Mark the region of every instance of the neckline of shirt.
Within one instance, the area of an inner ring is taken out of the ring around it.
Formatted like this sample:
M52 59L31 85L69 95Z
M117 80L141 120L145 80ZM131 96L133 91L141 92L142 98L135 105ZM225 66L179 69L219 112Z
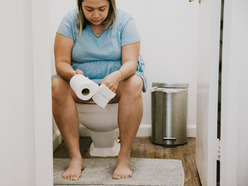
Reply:
M87 25L87 27L90 31L96 38L100 38L104 35L106 30L105 29L101 35L99 35L99 36L94 33L90 26L91 25Z

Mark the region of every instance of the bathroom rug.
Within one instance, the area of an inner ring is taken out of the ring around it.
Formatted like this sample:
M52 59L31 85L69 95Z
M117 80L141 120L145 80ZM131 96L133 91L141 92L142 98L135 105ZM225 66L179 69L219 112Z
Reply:
M164 159L155 159L135 158L131 158L130 161L131 168L133 172L133 177L126 179L116 180L112 179L112 174L116 166L117 160L116 158L96 158L84 159L84 163L86 167L82 172L82 174L79 180L75 181L64 180L61 176L64 171L65 171L69 164L69 159L58 159L54 158L54 185L58 186L71 185L75 186L80 185L128 185L147 185L151 186L155 185L172 186L184 186L184 173L182 164L180 160Z

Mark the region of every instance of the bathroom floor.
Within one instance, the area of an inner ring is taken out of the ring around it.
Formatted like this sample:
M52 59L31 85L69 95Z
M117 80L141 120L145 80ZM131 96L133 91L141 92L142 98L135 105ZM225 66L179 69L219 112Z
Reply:
M196 142L195 138L188 138L188 144L179 146L172 148L165 147L158 145L152 144L149 137L137 137L134 142L132 150L131 157L138 158L146 158L169 159L177 159L181 160L184 168L185 176L185 186L199 186L201 185L197 171L195 158ZM92 140L88 137L80 137L80 147L81 153L84 158L92 158L89 154L89 148ZM69 158L69 154L66 147L63 142L54 152L54 158Z

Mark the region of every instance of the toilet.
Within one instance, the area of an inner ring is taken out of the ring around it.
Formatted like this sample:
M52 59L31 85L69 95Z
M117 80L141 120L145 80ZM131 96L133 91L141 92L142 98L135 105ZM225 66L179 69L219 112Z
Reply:
M92 101L92 102L81 104L77 104L77 107L79 119L79 123L87 128L89 132L90 136L92 140L92 143L90 147L90 156L108 157L112 157L117 156L120 150L120 144L118 139L119 133L118 123L117 119L118 109L118 103L110 103L104 108L102 108Z

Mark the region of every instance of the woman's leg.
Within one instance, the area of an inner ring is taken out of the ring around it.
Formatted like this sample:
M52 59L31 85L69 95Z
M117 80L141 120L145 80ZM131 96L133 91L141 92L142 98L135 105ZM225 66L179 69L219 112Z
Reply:
M113 179L120 179L127 178L132 176L132 172L129 165L129 161L131 152L132 145L135 138L142 119L143 113L143 108L142 91L143 83L141 78L137 75L134 75L124 81L120 82L117 92L117 96L119 99L118 122L120 133L121 148L118 157L117 166L113 174Z
M52 105L53 115L57 125L62 135L64 141L68 149L70 155L70 159L71 159L69 168L62 175L64 179L73 180L77 180L80 178L82 169L84 169L83 161L82 158L79 147L79 122L78 115L75 102L75 95L71 89L68 82L60 77L58 77L52 80Z

